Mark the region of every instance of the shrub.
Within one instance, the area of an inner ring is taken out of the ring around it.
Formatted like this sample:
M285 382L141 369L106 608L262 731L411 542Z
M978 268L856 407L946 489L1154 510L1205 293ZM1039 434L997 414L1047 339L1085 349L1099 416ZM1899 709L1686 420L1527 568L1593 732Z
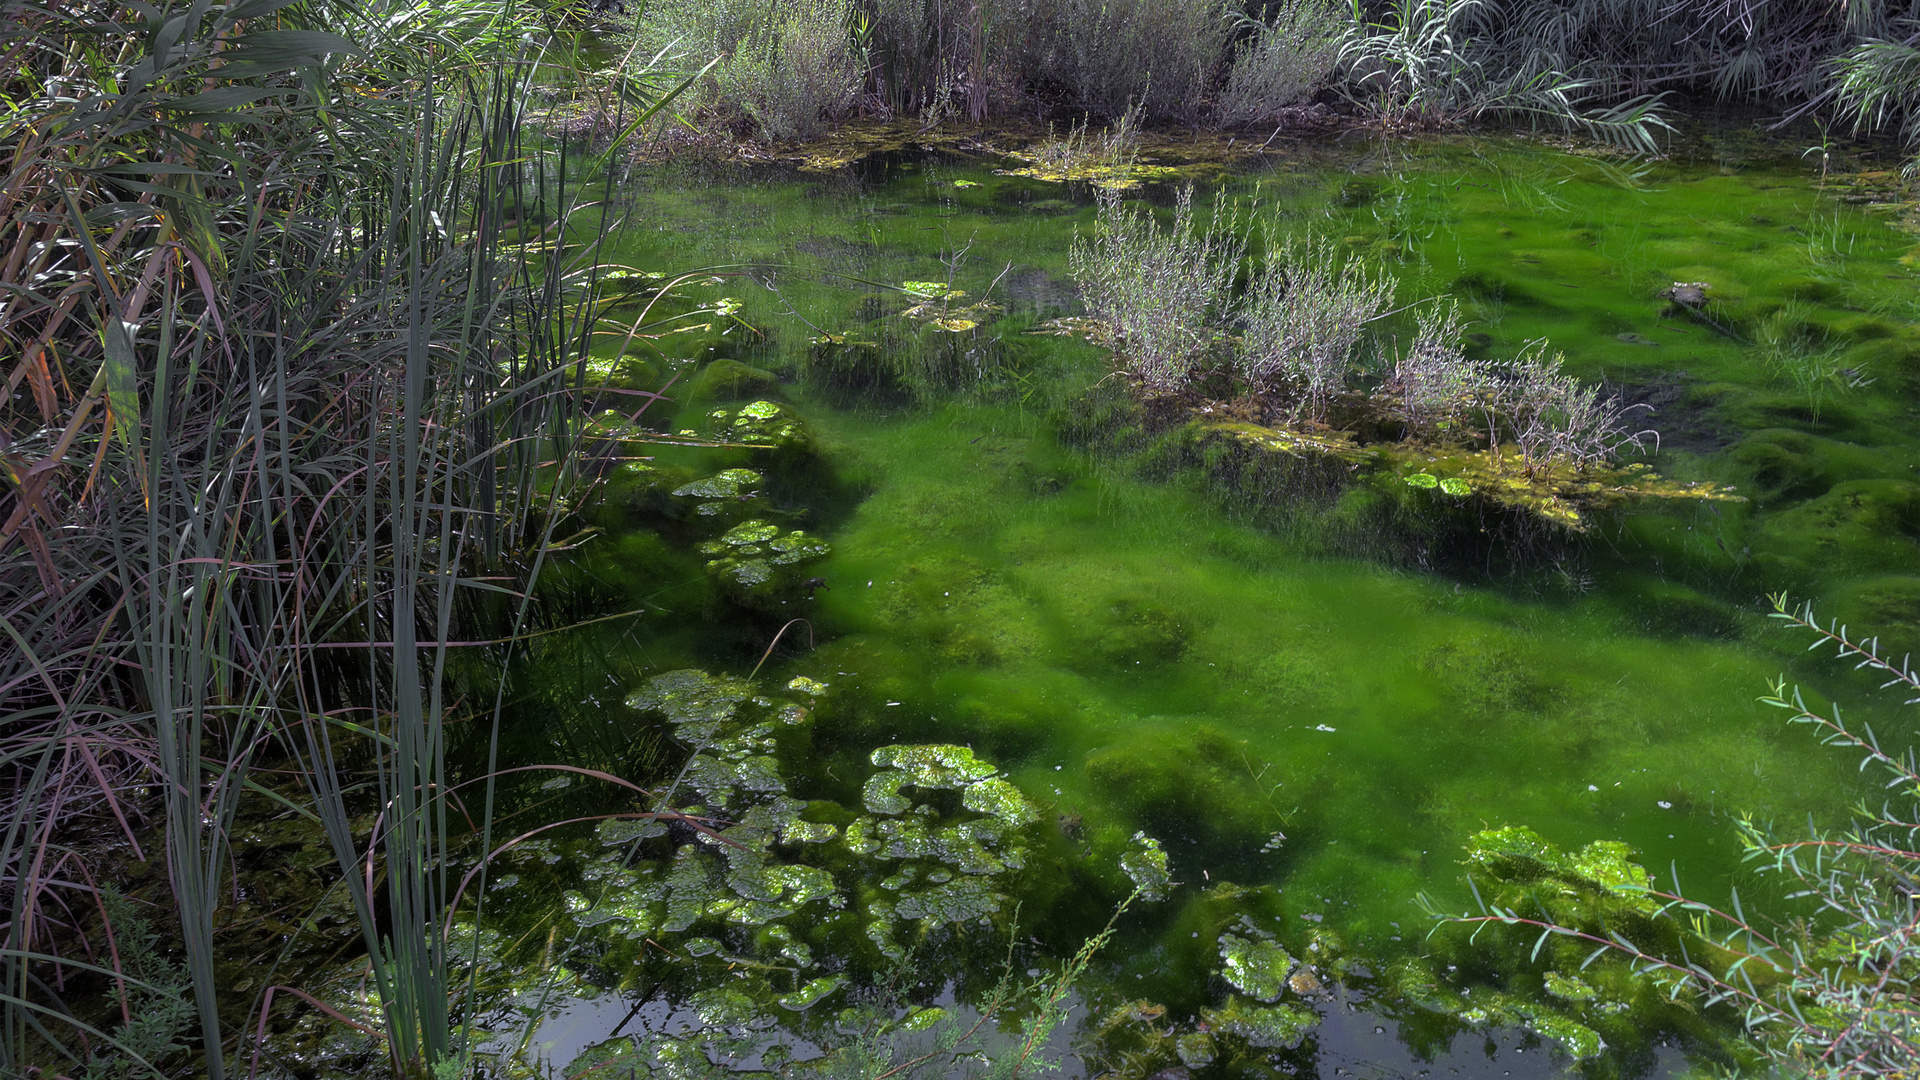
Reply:
M1170 229L1161 230L1150 209L1126 205L1116 191L1099 192L1098 224L1092 238L1076 237L1070 250L1070 267L1091 315L1105 324L1112 344L1134 375L1153 390L1167 391L1186 385L1211 343L1213 324L1228 312L1231 286L1245 247L1228 222L1215 218L1205 229L1195 223L1190 187L1178 194Z
M1231 28L1217 5L1191 0L1037 0L1026 31L1032 52L1016 59L1016 70L1032 74L1034 81L1054 84L1071 107L1104 117L1118 117L1137 103L1149 119L1192 120L1222 65Z
M716 56L725 57L702 87L698 107L721 118L745 121L769 140L799 140L817 135L827 123L843 118L856 106L866 73L866 59L848 34L853 12L851 0L779 0L774 4L737 0L669 0L650 14L647 26L656 48L672 47L687 59L702 64Z
M1283 108L1301 103L1332 74L1350 21L1323 0L1284 0L1267 22L1247 18L1242 25L1252 32L1234 49L1226 85L1217 107L1218 120L1228 123L1270 122L1279 119Z
M1408 349L1399 356L1383 389L1399 399L1404 417L1413 433L1436 434L1446 428L1488 388L1489 374L1485 365L1466 358L1460 346L1459 309L1450 301L1436 305L1420 317L1414 337Z
M1257 388L1291 390L1313 420L1323 419L1328 402L1344 388L1353 372L1354 354L1367 325L1391 305L1394 280L1357 257L1341 253L1330 243L1317 239L1276 242L1269 231L1270 262L1251 284L1238 310L1244 333L1236 364L1238 373Z

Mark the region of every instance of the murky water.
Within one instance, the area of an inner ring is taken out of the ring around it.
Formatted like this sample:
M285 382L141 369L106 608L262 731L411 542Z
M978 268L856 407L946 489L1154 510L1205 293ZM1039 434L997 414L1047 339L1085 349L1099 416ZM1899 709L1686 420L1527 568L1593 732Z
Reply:
M1463 141L1306 151L1227 176L1214 194L1379 257L1400 279L1400 302L1452 294L1490 356L1547 336L1576 372L1651 403L1663 475L1731 485L1747 502L1639 504L1598 516L1588 534L1445 528L1369 537L1380 497L1367 483L1276 492L1236 487L1204 456L1110 438L1118 392L1100 349L1029 330L1078 309L1066 251L1094 219L1088 192L995 174L996 161L899 160L840 175L642 169L622 196L619 259L640 272L758 264L771 292L739 276L685 286L687 296L738 298L741 322L663 336L615 371L622 386L674 385L647 421L700 436L751 420L777 449L667 448L610 484L604 535L566 573L582 613L648 609L552 645L529 676L512 755L671 775L691 742L735 770L700 792L716 821L772 804L767 828L833 828L844 841L781 840L765 858L826 868L841 890L816 907L774 890L764 919L726 908L675 918L670 885L701 841L616 835L539 854L563 876L609 852L574 899L576 1001L538 1037L556 1065L591 1047L605 1061L651 1015L733 1027L744 1041L705 1053L758 1068L780 1029L812 1057L865 984L910 955L894 1012L940 1000L967 1016L1003 969L1016 906L1019 969L1071 954L1132 887L1121 860L1156 838L1177 885L1163 902L1136 902L1079 984L1059 1043L1075 1069L1133 1075L1179 1066L1197 1075L1558 1075L1575 1066L1564 1045L1527 1035L1568 1017L1601 1029L1614 1049L1579 1066L1594 1076L1677 1070L1685 1024L1623 1002L1610 1013L1552 1000L1508 957L1431 930L1427 908L1468 909L1463 847L1479 829L1526 825L1568 852L1595 840L1624 840L1657 878L1708 897L1768 890L1740 871L1734 817L1835 820L1860 793L1853 765L1755 702L1781 671L1812 681L1888 725L1863 683L1812 659L1764 618L1766 593L1784 589L1899 646L1920 645L1920 284L1912 236L1826 190L1799 164L1611 163L1528 144ZM1006 827L973 856L939 840L864 856L858 838L914 815L874 803L876 747L962 745L1024 793L1031 814L975 805L979 777L925 781L925 822L962 821L959 799ZM1229 935L1277 943L1324 987L1264 995L1327 1017L1303 1037L1230 1044L1237 1008L1263 996L1222 964ZM779 635L756 684L778 700L715 735L660 724L665 693L622 707L653 676L687 667L744 677ZM903 318L902 282L937 282L1002 306L959 333ZM953 907L914 917L906 897L935 895L967 858L989 859L997 903L940 893ZM1657 294L1674 282L1708 282L1710 319L1674 314ZM784 810L738 771L759 760L779 774ZM798 992L837 972L820 997L778 1010L753 995ZM754 959L782 967L763 992L735 979ZM732 1014L692 994L721 984L742 986ZM779 691L798 675L827 688Z

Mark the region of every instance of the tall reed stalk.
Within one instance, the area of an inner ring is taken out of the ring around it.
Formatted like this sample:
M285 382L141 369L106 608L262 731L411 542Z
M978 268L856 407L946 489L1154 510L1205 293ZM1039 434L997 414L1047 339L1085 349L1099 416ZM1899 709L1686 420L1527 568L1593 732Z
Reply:
M233 995L218 917L244 872L230 839L243 799L280 799L325 832L358 915L396 1069L443 1075L463 1060L445 939L451 862L466 850L452 827L446 740L448 658L463 634L514 649L554 531L591 473L577 467L584 410L577 384L595 328L595 268L611 217L599 209L574 217L612 157L532 139L523 115L541 65L535 26L514 7L264 1L44 6L12 0L0 7L9 109L0 119L8 165L0 221L13 245L0 259L0 335L17 349L0 426L8 482L0 504L0 748L6 827L0 834L0 1071L110 1053L158 1072L136 1041L110 919L84 911L99 871L75 824L110 819L142 855L142 787L151 783L207 1076L225 1077L239 1044L230 1019L265 1007ZM65 998L75 971L107 978L122 1001L122 1036L75 1015ZM636 78L616 130L628 135L675 93ZM305 795L265 785L253 767L266 754L294 763Z

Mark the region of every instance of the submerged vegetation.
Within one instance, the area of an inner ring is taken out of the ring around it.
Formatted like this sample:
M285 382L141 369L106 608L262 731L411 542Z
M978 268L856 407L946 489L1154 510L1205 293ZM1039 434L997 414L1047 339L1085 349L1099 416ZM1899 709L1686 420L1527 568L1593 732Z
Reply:
M1920 817L1911 801L1859 807L1853 827L1841 832L1788 837L1748 817L1740 825L1746 860L1788 883L1787 897L1773 904L1743 906L1736 891L1725 906L1688 897L1675 885L1664 890L1617 845L1595 844L1576 856L1565 856L1527 829L1508 829L1479 834L1469 852L1469 866L1486 888L1479 913L1457 919L1461 926L1512 931L1509 949L1531 939L1531 952L1515 970L1544 972L1546 991L1573 1009L1589 1011L1639 984L1688 1009L1732 1008L1778 1067L1792 1075L1828 1078L1903 1077L1920 1057L1920 1010L1913 997L1920 974L1920 907L1914 886L1920 855L1912 849ZM1920 798L1920 777L1912 750L1884 749L1871 727L1848 722L1839 706L1819 712L1781 677L1761 702L1818 731L1824 744L1862 754L1861 767L1883 773L1885 788L1904 801ZM1851 637L1844 626L1817 623L1810 606L1790 611L1783 596L1775 597L1773 617L1813 636L1812 650L1831 646L1837 658L1884 680L1881 689L1899 695L1920 691L1920 678L1905 661L1882 656L1877 639Z

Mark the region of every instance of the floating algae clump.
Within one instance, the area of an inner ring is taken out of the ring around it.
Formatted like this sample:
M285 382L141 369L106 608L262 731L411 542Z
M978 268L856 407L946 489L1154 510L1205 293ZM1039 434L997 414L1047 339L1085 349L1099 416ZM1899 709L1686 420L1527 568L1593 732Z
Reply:
M680 670L656 677L627 700L631 708L665 717L682 739L696 746L682 781L713 818L654 878L627 882L635 903L657 913L651 922L667 934L698 930L724 938L721 927L782 929L782 934L733 943L730 955L780 950L790 961L795 939L778 921L854 906L872 944L885 958L904 953L894 936L903 922L931 926L990 918L1007 903L998 876L1027 865L1027 845L1018 832L1039 817L1029 801L991 765L965 747L937 744L904 744L881 747L870 755L878 770L866 780L861 798L868 813L844 827L805 819L810 805L790 795L780 747L803 742L810 733L791 719L806 716L806 707L756 694L744 680ZM962 810L949 814L918 800L922 792L958 790ZM602 842L635 842L658 834L624 827L602 837ZM800 676L788 686L812 696L826 692L826 685ZM875 883L894 895L890 900L861 903ZM758 531L737 528L736 539L754 539ZM819 914L795 927L823 925ZM810 965L813 945L801 945Z
M792 576L785 569L823 557L831 551L828 544L799 530L785 532L777 525L756 519L738 523L720 537L699 545L699 552L714 557L705 567L742 600L769 598L783 584L792 585Z
M870 759L875 766L900 770L904 777L903 782L930 788L956 788L992 776L997 770L975 758L972 750L965 747L937 744L920 745L893 745L874 750Z
M1589 1002L1596 999L1598 992L1591 986L1579 979L1550 971L1544 977L1545 990L1553 996L1567 1001L1579 1003Z
M1468 840L1467 851L1469 865L1505 882L1532 883L1551 878L1568 885L1583 885L1592 890L1606 890L1637 898L1648 912L1657 906L1644 894L1652 885L1648 872L1630 859L1632 848L1618 841L1594 841L1576 853L1565 853L1529 828L1512 826L1476 833Z
M1203 1015L1216 1032L1246 1041L1251 1047L1262 1049L1291 1049L1299 1046L1308 1031L1319 1022L1319 1016L1311 1010L1287 1004L1272 1006L1249 1005L1237 997L1230 997L1221 1009L1203 1011Z
M1119 861L1122 870L1134 883L1143 899L1156 902L1165 900L1172 886L1167 857L1159 841L1138 831L1132 839L1134 848L1121 856Z
M770 401L758 400L732 410L723 408L710 411L707 415L707 428L715 438L759 449L799 450L808 446L809 440L804 424L784 406Z
M1225 979L1239 990L1263 1002L1276 1002L1287 988L1287 977L1295 961L1278 943L1270 940L1250 939L1226 932L1217 940Z
M737 498L760 487L765 480L760 473L744 468L734 468L725 470L713 476L683 485L672 492L673 496L709 499Z

